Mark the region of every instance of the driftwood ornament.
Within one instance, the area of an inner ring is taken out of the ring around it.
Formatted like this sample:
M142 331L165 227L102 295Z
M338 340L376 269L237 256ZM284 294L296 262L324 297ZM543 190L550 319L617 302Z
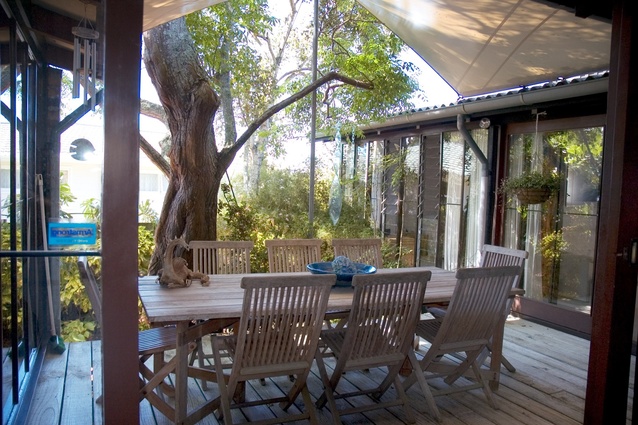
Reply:
M163 285L169 288L182 287L186 287L190 286L193 280L199 280L203 286L209 286L209 279L208 275L195 271L189 270L186 259L179 257L175 257L175 248L180 247L186 249L190 249L188 245L183 238L178 238L169 242L164 255L163 264L163 268L158 273L158 282Z

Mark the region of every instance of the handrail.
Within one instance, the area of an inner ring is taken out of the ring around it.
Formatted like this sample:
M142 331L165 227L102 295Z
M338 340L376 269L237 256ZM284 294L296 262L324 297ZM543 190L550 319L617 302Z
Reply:
M31 250L29 251L0 251L0 258L27 258L56 257L91 256L101 257L102 255L100 251L88 251L56 250Z

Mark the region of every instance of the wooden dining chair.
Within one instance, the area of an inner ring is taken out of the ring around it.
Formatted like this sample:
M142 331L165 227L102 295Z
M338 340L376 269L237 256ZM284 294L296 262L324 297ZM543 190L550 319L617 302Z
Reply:
M250 241L215 241L195 240L188 243L189 249L192 249L193 263L193 270L209 275L226 274L247 274L251 272L250 263L250 254L254 246L254 242ZM197 342L197 349L192 355L190 361L191 365L197 359L199 368L207 368L206 361L212 360L213 356L212 352L204 352L204 348L201 340ZM208 386L207 381L202 379L201 382L202 389L207 390ZM232 328L227 328L226 331L231 331Z
M335 258L338 256L344 256L355 262L372 265L378 269L382 267L382 258L381 249L382 243L380 238L356 238L354 239L333 239L332 242ZM326 317L326 327L343 327L347 322L348 312L340 311L330 311Z
M520 279L522 276L524 263L528 256L528 252L523 250L518 250L487 244L485 244L481 252L480 267L517 266L521 267L519 277L513 281L513 288L518 287ZM480 360L483 361L493 352L494 344L498 344L500 349L502 345L502 340L506 319L511 309L514 299L509 297L507 305L501 324L496 331L495 337L488 345L486 351L481 355ZM427 310L435 317L442 317L445 313L445 309L437 307ZM515 367L502 355L501 362L509 372L516 372Z
M165 396L174 396L174 388L166 380L170 374L175 372L177 359L174 357L166 363L164 356L166 351L176 349L177 335L176 326L162 326L140 331L138 335L139 379L140 385L139 398L140 402L145 398L161 413L171 420L175 420L175 409L165 400ZM86 257L80 257L77 262L80 279L84 286L92 306L97 322L101 325L102 300L100 287ZM187 347L192 351L197 345L192 341ZM153 366L152 370L146 363L152 358ZM97 400L102 400L100 395Z
M221 274L246 274L251 272L250 263L250 254L254 246L253 241L209 241L195 240L188 243L189 247L192 251L193 257L193 265L192 269L208 275Z
M480 267L486 267L509 266L517 266L521 267L519 276L513 282L513 288L518 287L523 273L525 260L528 258L528 252L524 250L518 250L487 244L483 246ZM505 315L501 323L503 325L498 328L494 338L488 346L483 356L483 362L488 355L492 353L494 344L499 344L499 349L502 349L502 340L504 331L504 327L507 317L511 311L514 300L511 296L508 300ZM515 367L503 356L501 356L501 363L508 371L512 372L516 371Z
M240 283L244 290L243 309L237 334L231 335L217 335L213 337L213 347L222 414L225 425L232 424L231 409L256 405L277 403L285 413L301 392L306 410L298 414L289 414L253 423L269 424L296 421L307 419L313 424L318 424L317 415L306 384L306 380L312 365L331 288L336 280L336 275L274 276L244 276ZM248 380L292 375L296 378L286 396L240 402L234 396L239 384ZM233 362L229 373L222 363L222 353L228 353Z
M353 302L346 328L326 329L321 332L321 340L330 349L336 360L332 374L329 375L323 358L326 354L318 351L316 357L317 364L324 386L324 392L316 403L317 407L323 407L327 403L335 424L341 424L341 416L376 409L399 405L403 406L408 422L413 423L416 419L403 389L399 373L406 357L418 368L418 363L411 347L416 325L419 318L427 283L431 277L431 271L424 270L403 272L384 275L355 275L352 284L354 288ZM338 388L341 377L346 372L363 370L383 366L387 367L387 374L381 383L376 382L370 387L350 391L345 388ZM364 404L360 399L355 406L338 410L336 399L367 395L373 397L374 403ZM393 382L398 396L395 400L380 401L381 397Z
M382 267L382 256L381 251L382 241L378 238L360 238L356 239L333 239L332 244L335 257L340 256L344 256L355 262L372 265L378 269Z
M456 274L457 280L447 311L443 317L432 319L420 320L416 328L417 335L431 343L418 366L404 383L407 390L416 380L422 389L427 386L427 380L442 378L448 387L435 391L424 391L424 395L428 403L433 403L434 396L481 388L492 408L498 408L489 386L489 380L495 379L490 370L482 369L478 359L489 343L502 316L513 284L520 274L520 267L515 266L459 269ZM473 380L466 384L456 382L466 373L470 373ZM448 362L444 356L454 354L456 358Z
M269 272L273 273L282 272L298 272L307 271L306 265L321 261L321 247L322 241L319 239L274 239L265 241L265 245L268 253Z

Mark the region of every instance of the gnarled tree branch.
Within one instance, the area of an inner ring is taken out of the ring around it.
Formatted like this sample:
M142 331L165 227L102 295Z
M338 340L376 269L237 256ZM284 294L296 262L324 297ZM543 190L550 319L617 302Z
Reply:
M357 80L346 76L335 71L331 71L296 93L267 109L262 115L252 122L240 137L238 137L233 146L225 149L221 152L222 156L233 158L234 156L244 144L261 125L271 117L278 112L309 94L324 84L328 82L336 80L352 86L367 89L373 89L374 87L372 83Z

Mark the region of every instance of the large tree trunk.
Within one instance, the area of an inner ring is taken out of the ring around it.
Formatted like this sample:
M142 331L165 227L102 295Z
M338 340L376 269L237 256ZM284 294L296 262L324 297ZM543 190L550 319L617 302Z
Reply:
M148 272L155 275L162 266L161 258L169 240L182 236L187 242L197 239L212 240L216 238L217 195L221 176L225 168L219 164L219 153L215 144L212 122L219 105L219 98L208 82L208 77L200 65L184 19L178 19L148 31L145 37L145 65L165 110L172 141L169 157L171 173L169 184L156 233L156 246Z

